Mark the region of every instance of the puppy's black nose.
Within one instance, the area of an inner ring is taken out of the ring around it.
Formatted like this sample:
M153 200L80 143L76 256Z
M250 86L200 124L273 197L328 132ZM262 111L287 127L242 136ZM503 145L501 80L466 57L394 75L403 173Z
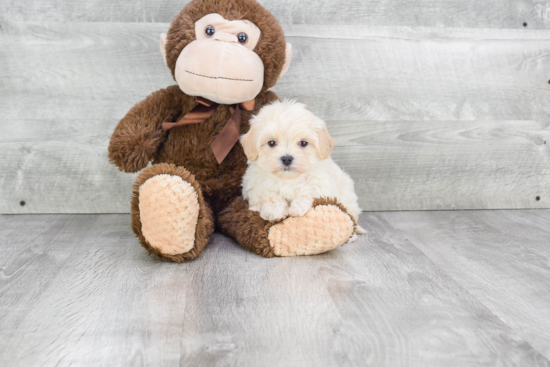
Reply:
M288 155L281 157L281 159L282 163L286 166L290 166L293 160L293 157L289 155Z

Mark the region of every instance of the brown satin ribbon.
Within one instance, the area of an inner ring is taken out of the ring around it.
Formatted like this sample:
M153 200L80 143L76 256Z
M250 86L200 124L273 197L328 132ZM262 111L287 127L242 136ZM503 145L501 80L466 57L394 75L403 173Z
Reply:
M255 99L238 105L230 106L231 116L222 130L218 135L210 146L215 156L218 163L221 164L225 158L239 139L240 134L241 116L241 106L244 110L253 111L255 104ZM166 131L176 127L200 123L208 119L214 112L219 104L197 96L197 106L185 115L177 122L166 122L162 123L162 127Z
M218 105L218 104L200 97L196 97L197 105L188 113L182 117L179 121L175 122L166 122L162 123L163 130L167 131L175 127L183 126L187 125L200 123L204 121L210 117L214 112Z

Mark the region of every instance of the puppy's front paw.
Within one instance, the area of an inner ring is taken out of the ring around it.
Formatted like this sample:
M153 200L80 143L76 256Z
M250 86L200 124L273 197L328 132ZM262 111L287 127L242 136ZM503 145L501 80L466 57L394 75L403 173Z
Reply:
M253 211L260 212L261 208L261 205L259 204L251 204L250 202L249 206L249 210Z
M298 198L292 201L289 211L289 215L292 216L302 216L306 214L308 210L310 210L312 207L313 202L313 198L301 197L303 198Z
M265 220L271 221L275 221L283 219L288 216L288 205L285 203L281 203L277 202L277 203L262 204L260 211L260 216Z

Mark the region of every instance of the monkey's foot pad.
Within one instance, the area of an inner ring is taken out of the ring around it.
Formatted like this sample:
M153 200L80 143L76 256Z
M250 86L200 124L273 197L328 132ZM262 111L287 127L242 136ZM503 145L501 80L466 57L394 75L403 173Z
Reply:
M319 205L309 210L303 217L291 217L273 226L269 230L268 239L273 251L276 256L292 256L320 254L340 246L347 242L354 232L354 224L349 215L344 212L336 205Z
M167 255L181 254L189 251L193 248L195 241L195 234L199 213L199 205L197 193L190 183L177 176L162 174L148 179L139 189L139 209L143 235L148 243L154 248Z

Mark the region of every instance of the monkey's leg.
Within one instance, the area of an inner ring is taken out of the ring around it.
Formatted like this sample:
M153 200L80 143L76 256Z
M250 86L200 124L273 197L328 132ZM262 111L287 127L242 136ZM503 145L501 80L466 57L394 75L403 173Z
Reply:
M313 204L313 208L301 217L291 217L279 222L269 222L262 219L257 211L249 211L247 202L240 196L218 215L219 225L223 232L237 240L242 246L264 257L310 255L318 254L326 252L344 244L354 235L356 224L345 208L332 199L316 199Z
M144 170L138 177L134 185L131 209L132 213L132 228L142 245L149 253L167 261L182 262L193 259L201 253L208 242L214 229L212 211L204 200L199 183L195 179L193 175L183 167L178 167L172 164L157 164Z

